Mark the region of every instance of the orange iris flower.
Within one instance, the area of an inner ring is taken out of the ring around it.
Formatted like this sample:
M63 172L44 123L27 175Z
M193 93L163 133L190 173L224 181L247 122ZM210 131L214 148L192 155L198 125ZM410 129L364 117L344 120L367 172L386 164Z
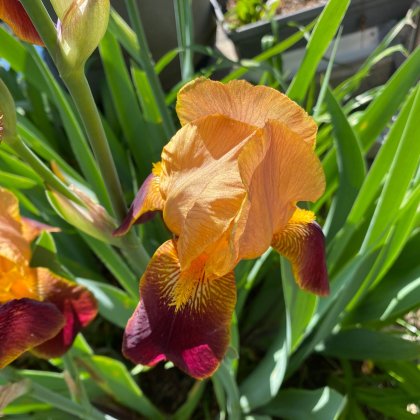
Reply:
M26 12L19 0L0 0L0 19L6 22L17 36L21 39L32 44L43 45L43 43L40 37Z
M245 81L234 81L224 84L199 77L180 90L176 108L182 127L163 149L160 162L155 164L151 175L146 179L116 235L124 234L133 224L145 222L157 211L163 212L163 220L174 235L174 239L166 242L154 254L140 283L141 300L126 328L123 347L124 354L135 363L153 365L161 360L169 359L191 376L198 378L210 376L218 366L226 351L229 340L230 323L236 300L236 290L233 270L240 260L259 257L271 246L291 261L296 281L302 288L320 295L326 295L329 289L325 260L324 237L313 213L296 207L298 201L316 201L325 190L325 180L321 164L314 151L317 126L304 110L277 90L263 86L253 86Z
M51 228L33 221L20 217L17 198L10 192L0 187L0 370L29 349L38 356L48 358L61 356L72 344L78 332L92 321L97 312L97 304L92 294L85 288L58 276L44 268L30 268L30 242L44 230L51 230Z

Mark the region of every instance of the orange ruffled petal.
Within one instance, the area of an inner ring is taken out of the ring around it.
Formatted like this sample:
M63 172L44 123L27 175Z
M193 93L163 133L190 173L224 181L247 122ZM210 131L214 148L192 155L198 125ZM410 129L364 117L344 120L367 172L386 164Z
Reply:
M294 212L296 201L315 201L321 196L325 188L325 180L321 163L315 154L311 146L301 140L299 136L288 128L285 124L271 120L265 126L263 139L255 138L245 146L238 159L238 163L243 181L247 189L247 197L243 205L234 230L235 239L239 244L239 252L240 258L255 258L262 254L270 245L273 234L284 228Z
M229 341L231 319L236 301L234 274L230 273L223 277L210 280L204 274L204 258L198 258L187 272L181 272L175 242L167 241L155 253L141 281L140 287L141 301L126 327L123 345L123 354L136 364L153 365L163 360L170 360L186 373L198 379L202 379L209 376L216 370L225 354Z
M290 260L296 281L300 287L304 289L322 296L328 295L329 291L328 277L326 265L325 246L325 239L321 228L315 221L315 216L312 212L298 208L295 212L285 228L280 231L273 236L272 245L278 252Z
M287 125L289 129L295 132L306 142L314 146L317 130L317 126L312 118L299 106L285 95L274 89L264 86L254 86L244 80L235 80L226 84L201 77L186 84L178 93L176 109L180 122L184 125L206 115L221 114L242 122L262 128L268 120L277 120Z
M6 22L17 36L21 39L30 43L43 46L44 44L21 3L17 0L0 0L0 19Z
M161 192L165 198L164 219L169 229L179 237L178 249L182 270L187 269L193 260L213 246L229 228L239 209L246 193L238 170L237 157L244 145L261 131L254 127L220 115L213 115L195 121L182 128L162 151L162 163ZM214 267L214 275L220 274L219 267ZM221 275L232 269L228 267Z

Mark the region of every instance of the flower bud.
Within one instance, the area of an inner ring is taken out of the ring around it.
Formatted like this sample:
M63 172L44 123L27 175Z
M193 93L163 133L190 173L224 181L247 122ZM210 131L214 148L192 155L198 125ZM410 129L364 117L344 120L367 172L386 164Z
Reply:
M59 17L58 28L58 37L63 56L59 59L58 65L65 70L70 71L80 69L96 48L104 35L108 25L110 10L110 0L73 0L69 6L70 1L66 0L59 5L59 2L54 1L55 9ZM65 6L68 6L66 11L64 12Z
M4 140L12 139L17 136L16 127L17 123L15 106L14 101L8 89L2 80L0 78L0 142Z
M48 192L47 195L50 203L57 213L60 216L70 224L79 230L103 242L110 243L115 243L118 241L111 235L116 225L111 217L104 208L95 202L87 195L73 186L70 188L78 195L85 205L85 207L80 206L57 192L53 191Z
M50 0L50 2L59 20L62 20L65 14L65 13L70 7L74 1L75 0Z

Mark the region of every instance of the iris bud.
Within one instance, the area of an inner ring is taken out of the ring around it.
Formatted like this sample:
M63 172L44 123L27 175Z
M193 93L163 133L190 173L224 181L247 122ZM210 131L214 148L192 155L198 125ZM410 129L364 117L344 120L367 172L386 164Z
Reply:
M108 24L110 12L110 0L75 0L70 3L69 1L60 2L56 0L53 5L59 18L58 27L58 39L62 52L62 56L58 58L58 67L68 71L78 70L83 67L85 63L99 44L106 31Z

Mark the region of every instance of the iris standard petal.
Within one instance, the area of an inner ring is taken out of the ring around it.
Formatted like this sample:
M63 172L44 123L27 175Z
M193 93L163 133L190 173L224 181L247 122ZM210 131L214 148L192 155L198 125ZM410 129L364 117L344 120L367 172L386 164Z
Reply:
M178 251L182 269L186 269L192 260L214 244L227 230L240 208L245 192L238 168L237 157L244 145L262 130L217 114L200 119L182 128L164 149L162 155L162 165L161 192L165 198L164 219L169 229L179 237Z
M12 300L4 304L0 305L0 370L26 351L55 336L64 325L64 318L56 306L50 303L40 302L30 299L25 298Z
M278 121L270 120L265 127L262 141L256 137L244 147L238 159L241 175L248 194L235 229L235 234L238 238L241 258L254 258L262 254L270 245L273 234L283 228L291 217L294 211L296 202L301 201L315 201L321 196L325 188L325 179L321 163L310 145L302 141L300 136Z
M49 270L42 268L38 268L37 272L39 293L42 299L46 302L50 302L57 308L64 318L64 325L60 332L54 337L33 349L33 351L37 356L48 358L61 356L70 348L76 336L82 328L86 327L95 317L97 313L97 304L95 299L91 292L84 287L53 274Z
M10 26L13 31L19 38L32 44L43 45L43 42L32 23L24 8L19 0L0 0L0 19L6 22Z
M151 219L157 212L163 210L164 201L160 192L160 180L162 171L160 161L154 165L152 173L148 176L142 185L129 209L127 214L122 223L113 233L114 236L121 236L127 233L133 224L144 223Z
M315 216L312 212L301 209L297 209L288 223L285 228L278 232L273 236L272 245L278 252L290 260L292 267L295 279L299 286L304 289L322 296L326 296L329 292L328 273L327 275L325 248L325 239L321 228L315 221Z
M225 84L200 77L187 84L179 91L177 101L176 110L181 123L183 125L207 115L216 114L221 114L242 122L262 128L269 119L277 120L287 125L289 129L299 134L304 141L314 146L317 129L316 123L303 109L285 95L274 89L264 86L254 86L244 80L235 80Z
M209 376L216 370L225 354L229 342L230 324L236 300L235 282L233 273L211 280L204 276L204 259L197 259L188 272L181 273L175 241L166 241L155 253L141 281L140 289L141 301L126 327L123 345L123 354L136 364L153 365L163 360L169 360L189 375L201 379Z

